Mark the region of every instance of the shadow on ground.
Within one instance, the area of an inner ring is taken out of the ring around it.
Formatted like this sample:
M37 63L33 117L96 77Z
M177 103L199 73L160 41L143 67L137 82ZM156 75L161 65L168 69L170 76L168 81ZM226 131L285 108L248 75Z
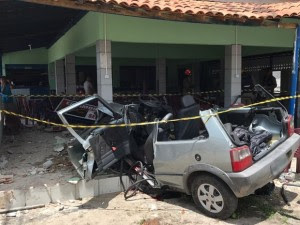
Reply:
M250 218L256 218L255 222L252 220L251 224L255 224L268 219L277 213L283 217L290 218L299 222L300 225L300 215L296 215L294 211L293 207L285 207L286 205L280 193L280 188L276 187L273 193L269 196L257 195L253 195L249 196L239 199L238 207L236 211L231 218L227 219L226 222L232 224L249 224L245 221ZM169 204L173 204L195 212L200 213L195 206L191 197L190 196L182 195L180 198L168 199L163 200ZM294 200L298 195L297 193L286 190L285 193L289 202ZM300 202L298 202L299 206L300 208Z
M81 205L80 206L81 209L94 209L98 208L105 209L109 206L109 202L116 197L120 193L112 193L110 194L106 194L96 197L92 198L88 201Z
M230 224L256 224L271 219L276 214L275 220L283 224L288 220L293 220L293 224L300 224L300 217L294 207L287 207L280 194L280 188L276 187L274 191L270 196L254 195L248 196L239 200L239 202L237 210L232 217L223 222ZM195 206L191 197L180 193L176 193L172 192L167 195L157 198L158 201L162 201L170 205L169 207L175 209L171 206L178 206L185 210L192 211L201 214ZM92 198L88 201L78 205L79 209L87 210L90 209L99 209L114 210L114 208L109 207L109 202L121 194L117 193L108 194ZM135 205L135 209L137 203L141 204L140 200L150 199L138 193L134 198L127 200L131 204ZM294 201L298 194L292 191L286 190L286 195L289 201L293 201L293 203L299 205L298 211L299 213L300 204ZM132 210L129 206L128 210ZM268 222L272 223L273 220Z

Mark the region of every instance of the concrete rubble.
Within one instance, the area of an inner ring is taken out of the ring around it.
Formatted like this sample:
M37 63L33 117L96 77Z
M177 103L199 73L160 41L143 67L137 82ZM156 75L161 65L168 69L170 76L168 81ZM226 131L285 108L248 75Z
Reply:
M75 184L76 184L82 179L78 177L73 177L69 179L68 178L68 183Z
M3 155L2 155L0 159L0 169L4 169L6 166L8 162L7 158Z
M54 145L53 149L54 151L59 153L63 151L66 147L68 142L68 139L57 136L55 136L56 143Z
M53 164L53 161L50 159L49 159L44 163L43 164L43 168L46 170L50 168Z
M120 192L122 189L119 178L111 175L100 176L94 180L87 182L81 180L71 163L65 150L70 139L70 137L62 132L58 133L50 133L44 132L34 127L30 128L24 128L21 133L17 136L14 142L7 142L6 136L4 136L5 145L1 146L0 164L2 167L0 170L0 182L2 175L3 183L0 183L0 211L11 210L20 210L24 215L24 208L31 207L38 205L47 205L51 203L55 204L64 201L81 199L85 197L92 197L107 193ZM60 204L57 209L59 211L68 211L72 212L78 210L78 207L71 207ZM129 185L129 180L124 177L125 185ZM7 215L17 217L18 214L12 213Z
M9 175L13 176L13 183L9 183L7 182L0 184L0 191L3 191L15 189L26 189L32 186L36 187L41 186L44 184L54 185L57 183L67 183L67 179L77 174L68 159L67 151L61 150L63 148L65 149L68 138L61 133L48 133L41 130L37 127L33 127L29 128L24 128L20 134L16 136L14 142L8 142L9 136L3 136L3 141L4 145L1 146L0 163L0 175ZM58 153L52 150L57 147L60 146Z
M13 182L13 175L1 175L0 173L0 184L8 184Z
M293 171L287 171L289 172L285 172L280 175L279 179L281 183L292 182L296 181L295 180L295 173L291 172Z
M16 217L17 213L18 212L10 212L12 213L7 213L6 216L9 217Z

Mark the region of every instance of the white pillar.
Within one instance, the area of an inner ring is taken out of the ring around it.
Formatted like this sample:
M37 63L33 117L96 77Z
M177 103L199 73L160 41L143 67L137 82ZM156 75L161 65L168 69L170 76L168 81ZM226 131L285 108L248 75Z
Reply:
M98 40L96 43L96 49L97 71L97 89L98 95L99 95L104 99L109 102L113 102L113 96L112 75L112 68L111 47L111 41Z
M157 86L156 89L159 94L165 94L166 92L166 59L164 58L157 58L156 61L156 82Z
M54 62L55 81L56 85L56 94L60 94L65 93L65 84L64 67L64 60L62 59Z
M76 78L75 61L75 55L69 55L65 56L65 68L66 86L66 93L69 94L76 94Z
M225 74L224 83L225 81L224 90L224 105L225 107L229 107L241 93L241 65L242 67L241 45L231 45L225 47ZM240 98L239 101L237 102L240 102Z

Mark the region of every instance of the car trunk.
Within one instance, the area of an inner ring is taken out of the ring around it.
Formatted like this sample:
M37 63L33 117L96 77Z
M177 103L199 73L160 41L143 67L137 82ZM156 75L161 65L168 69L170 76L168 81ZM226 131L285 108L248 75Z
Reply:
M288 138L287 119L288 115L284 108L278 107L258 107L254 108L243 108L235 110L225 113L218 115L223 124L226 131L230 137L233 143L238 147L244 145L248 145L253 155L253 160L257 161L266 155L270 152L277 146L281 143ZM254 151L253 144L253 138L255 134L259 141L259 136L267 135L266 141L262 142L263 144L261 148L258 144L258 148L254 148L259 151ZM241 137L238 132L241 130L247 133L244 135L249 135L249 141L245 141L245 136Z

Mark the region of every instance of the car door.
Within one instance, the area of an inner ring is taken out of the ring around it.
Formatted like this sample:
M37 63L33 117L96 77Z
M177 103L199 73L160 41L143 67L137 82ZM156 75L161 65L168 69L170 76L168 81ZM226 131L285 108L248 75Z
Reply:
M157 179L161 182L165 184L169 184L181 186L182 182L182 177L185 167L186 163L192 160L191 153L195 144L197 141L197 139L185 140L158 141L157 142L157 138L159 131L158 125L155 125L153 132L154 132L153 139L154 155L154 159L153 163L155 171L155 175Z

